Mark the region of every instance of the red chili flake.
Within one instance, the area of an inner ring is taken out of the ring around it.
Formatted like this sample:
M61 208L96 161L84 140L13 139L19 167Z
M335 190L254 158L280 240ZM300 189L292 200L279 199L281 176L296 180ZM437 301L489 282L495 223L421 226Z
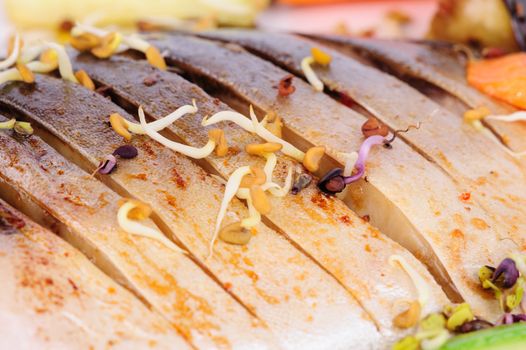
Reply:
M351 224L352 222L352 221L348 215L344 215L339 218L341 222L347 224Z
M157 79L156 76L151 75L146 77L145 77L143 81L143 84L148 87L155 85L157 83Z
M361 217L362 220L366 222L370 222L370 217L369 215L365 215Z
M459 197L460 200L465 201L469 201L471 197L471 194L468 192L463 192Z
M292 84L293 75L289 74L280 80L278 87L278 94L281 96L287 96L295 92L296 88Z

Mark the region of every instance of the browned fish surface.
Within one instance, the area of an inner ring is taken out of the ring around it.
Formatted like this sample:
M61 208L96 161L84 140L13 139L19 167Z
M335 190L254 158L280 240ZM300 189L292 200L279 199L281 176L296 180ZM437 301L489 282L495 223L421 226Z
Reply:
M214 257L205 261L210 239L223 192L223 186L190 161L142 136L135 136L131 142L139 150L139 156L131 161L120 162L116 171L102 179L151 205L162 224L220 280L223 286L234 294L269 326L283 347L294 348L300 345L304 348L345 348L350 344L359 344L364 348L381 346L389 338L379 339L379 334L365 311L335 280L273 230L263 225L259 226L256 234L247 246L233 246L220 241L216 244ZM108 114L117 112L126 118L131 118L127 113L103 97L80 86L41 75L34 87L15 83L3 86L1 101L5 106L24 114L50 132L63 144L56 144L61 149L68 147L77 154L70 156L91 169L98 165L98 158L113 151L123 140L107 124ZM231 207L231 217L247 217L247 209L236 200ZM400 282L409 285L406 275L393 269L393 273L400 276ZM233 335L228 337L228 341L237 341ZM240 321L234 317L232 321L237 325Z
M348 199L361 214L369 214L374 223L415 253L420 253L443 283L447 283L449 275L462 295L477 306L477 312L488 312L490 302L494 306L490 314L496 315L497 308L478 287L475 269L486 260L497 261L515 247L513 242L503 239L508 232L495 221L492 213L485 212L472 198L465 199L462 194L471 192L471 184L460 186L436 166L402 143L397 143L392 151L378 151L368 166L367 181L359 183ZM356 150L362 140L360 128L366 118L330 100L326 95L313 93L311 88L299 80L293 80L297 91L287 98L279 98L274 87L287 73L233 45L223 45L188 37L175 36L155 41L156 45L166 50L168 62L175 65L197 79L205 81L204 86L215 86L217 90L256 105L262 110L275 112L283 118L288 129L289 141L296 140L292 135L300 135L300 142L327 146L332 158L342 161L342 157L337 153ZM208 58L213 54L215 59L211 62Z
M2 197L8 197L35 217L41 216L31 205L37 204L57 220L51 222L65 238L78 246L109 275L132 290L162 315L196 347L205 348L273 348L277 346L271 334L252 316L184 254L173 251L157 241L144 237L132 236L118 227L117 220L118 202L121 198L98 181L64 159L53 149L35 136L25 140L17 140L0 131L0 185ZM152 223L145 222L153 227Z
M468 85L466 79L465 62L450 46L434 44L355 38L350 38L335 36L316 36L314 38L342 52L349 53L345 48L352 48L386 65L399 74L413 77L424 80L440 88L459 99L465 104L464 111L458 113L461 117L463 112L469 108L476 108L482 106L489 108L495 114L507 114L513 111L512 107L499 103ZM491 120L487 122L503 139L507 140L509 147L517 151L526 150L526 125L521 122L508 123Z
M187 344L163 318L143 305L137 298L95 268L87 258L51 232L36 224L0 199L0 278L2 282L2 292L0 296L0 347L4 349L112 348L121 349L128 348L147 347L163 349L190 349Z
M323 195L312 186L300 193L272 199L273 210L266 216L269 220L319 262L349 289L380 324L385 334L392 334L392 319L397 311L391 305L400 299L410 297L412 287L406 277L387 263L389 257L394 254L402 254L418 266L417 262L398 246L367 224L338 200ZM173 74L156 71L143 62L134 62L121 58L115 58L102 62L81 54L73 63L86 71L96 80L110 87L116 96L134 106L141 105L153 119L158 119L195 98L199 109L198 115L185 117L177 121L170 129L188 145L203 145L207 139L207 130L200 126L200 122L203 116L230 109L226 105L212 99L196 86ZM223 124L225 133L234 153L226 159L213 156L207 158L209 164L226 178L237 168L246 164L263 163L258 159L240 151L247 143L262 142L239 127ZM282 182L286 172L286 167L291 161L279 155L282 170L275 176ZM438 300L446 301L434 284L429 283ZM155 84L143 84L145 80L155 81ZM439 304L433 303L428 306L432 308ZM336 110L341 106L335 105Z

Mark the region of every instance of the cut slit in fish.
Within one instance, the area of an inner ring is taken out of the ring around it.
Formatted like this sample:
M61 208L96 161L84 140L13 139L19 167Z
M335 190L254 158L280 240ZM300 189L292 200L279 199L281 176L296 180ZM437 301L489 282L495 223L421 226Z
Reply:
M203 259L208 253L208 243L223 190L222 185L205 173L189 160L157 144L145 136L135 135L131 142L139 150L139 156L133 160L119 162L118 168L111 175L99 177L109 183L113 182L142 201L150 204L159 218L195 256L225 285L249 308L266 323L283 347L290 348L302 343L305 348L343 348L358 341L364 348L385 345L389 340L379 339L379 333L364 311L336 281L279 235L264 225L259 226L249 245L241 247L218 242L213 259ZM24 115L49 132L63 145L56 148L70 147L75 150L77 161L91 170L97 165L99 156L110 153L123 141L105 122L109 114L117 112L130 121L128 114L106 99L80 86L49 77L39 75L36 84L39 88L30 92L32 99L27 99L23 92L28 86L15 83L3 87L2 104ZM235 200L230 211L239 217L246 217L246 208ZM410 283L405 275L393 267L393 273L399 275L401 283ZM59 108L69 116L64 119L55 108ZM282 268L275 270L276 263Z
M159 349L169 349L175 347L182 349L190 349L189 345L180 337L168 322L155 312L151 311L130 293L106 276L78 251L51 232L35 223L0 199L0 279L2 283L2 292L0 298L0 321L2 325L0 332L0 347L4 349L69 348L88 347L103 348L110 343L119 348L134 347L147 347L154 343Z
M486 261L498 261L517 247L507 238L506 223L497 223L494 217L475 202L464 203L458 198L462 193L471 189L467 186L461 186L444 173L446 172L401 142L395 143L392 151L377 150L368 167L367 182L357 183L347 198L353 207L361 214L370 214L374 223L416 254L422 256L437 278L447 287L452 284L445 276L449 275L462 296L477 308L477 312L496 317L498 313L498 306L487 298L478 285L475 268ZM360 129L365 118L348 109L335 110L337 103L327 98L322 100L323 94L312 94L312 90L300 80L293 80L297 91L286 99L278 99L276 90L272 88L288 73L240 49L231 46L185 36L167 36L154 41L155 45L166 51L167 62L185 71L188 76L213 82L218 87L243 100L246 104L251 103L263 110L275 112L283 118L286 128L294 130L291 134L300 135L311 144L326 146L333 159L344 162L339 153L357 149L362 139ZM260 36L245 41L234 35L212 32L211 36L257 46L266 43ZM294 52L296 41L286 42L287 52ZM287 53L281 53L282 62L295 62ZM205 59L213 54L216 59L212 62ZM386 212L381 213L378 208L389 208ZM432 250L426 248L421 242L426 242ZM296 139L289 138L289 142L296 144ZM489 238L480 239L481 233ZM332 126L337 123L338 129Z
M344 206L340 201L322 195L313 185L298 194L298 195L272 199L273 211L265 217L270 225L278 228L337 278L370 310L379 321L382 328L391 329L394 309L387 309L380 305L387 305L395 300L400 300L401 296L391 296L385 300L385 288L390 289L393 283L398 284L397 288L406 288L398 277L386 271L388 256L400 251L400 247L390 242ZM199 116L187 116L177 121L170 129L176 137L188 144L202 144L207 139L207 131L199 125L203 116L230 109L225 105L212 99L194 85L175 75L157 72L143 62L132 62L123 58L115 58L102 62L95 60L87 55L80 55L73 60L75 65L87 71L94 80L104 85L112 86L113 98L133 111L140 104L153 119L158 119L174 110L191 98L195 98L199 109ZM235 169L248 163L264 164L262 159L249 156L243 152L236 152L226 160L212 156L207 158L211 167L226 178ZM221 124L226 134L230 145L236 148L243 148L247 143L262 142L239 127L226 124ZM290 161L279 155L281 166L277 168L276 178L282 181ZM157 83L146 88L140 83L149 76L155 76ZM354 250L355 246L373 249L374 255L362 254ZM360 263L353 257L348 255L352 250L355 255L362 255ZM131 68L132 74L121 74L123 67ZM350 228L354 231L352 237L347 233ZM308 212L307 216L297 213Z
M454 103L454 111L460 118L467 109L485 106L494 114L498 115L511 113L516 109L498 102L478 91L467 84L464 61L452 47L443 45L439 47L431 43L423 43L354 38L347 38L336 36L313 36L313 38L345 54L355 57L356 52L384 65L403 78L409 77L424 81L436 88L431 90L437 100L442 99ZM526 139L523 135L526 131L526 125L520 122L508 123L491 120L486 122L487 126L491 128L501 140L506 139L505 143L513 150L518 152L526 150Z
M54 218L51 222L66 239L78 247L110 276L131 290L172 324L192 345L202 347L217 347L229 345L235 349L252 346L263 349L277 346L273 337L263 324L251 315L205 273L187 256L167 248L162 244L143 237L132 237L117 226L118 201L122 198L63 158L35 135L26 140L16 140L4 132L0 132L0 193L22 207L32 216L42 217L42 212L46 212ZM153 223L146 221L143 223L154 227Z

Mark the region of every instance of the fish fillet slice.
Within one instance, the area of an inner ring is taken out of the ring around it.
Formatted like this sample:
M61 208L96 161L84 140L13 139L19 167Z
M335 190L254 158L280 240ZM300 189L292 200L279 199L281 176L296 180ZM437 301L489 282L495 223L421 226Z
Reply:
M375 224L424 260L443 284L448 287L449 276L462 296L475 306L478 312L496 317L499 309L480 289L476 275L477 268L486 261L499 261L515 247L512 241L505 240L506 232L496 221L475 203L464 203L458 197L466 190L459 186L434 165L400 142L395 144L392 151L377 151L368 166L367 181L358 183L348 198L354 208L361 214L369 214ZM337 152L348 152L357 149L362 140L360 129L364 117L332 101L326 95L313 93L311 88L300 80L293 80L297 91L287 99L279 99L273 86L287 73L270 64L235 47L187 37L173 36L168 38L155 41L155 44L167 52L166 57L168 62L175 65L197 79L206 77L213 83L206 82L207 86L213 85L263 109L274 111L284 118L286 126L291 130L290 134L301 135L300 143L306 140L313 144L328 146L329 152L334 159L342 160ZM206 59L213 53L215 58L212 62Z
M0 183L3 195L27 208L30 202L34 202L63 223L58 225L60 232L82 249L113 278L132 289L172 324L193 344L199 347L272 348L276 346L273 338L263 326L187 257L147 238L131 236L118 228L116 217L120 197L56 153L53 149L34 136L25 141L14 140L3 131L0 135Z
M221 282L267 324L284 348L348 348L351 343L361 348L380 348L392 339L379 339L379 334L365 312L337 282L276 232L263 225L259 226L256 234L248 246L233 246L220 241L216 244L214 257L208 261L204 259L208 252L208 246L223 192L223 186L190 161L143 136L133 137L132 144L139 150L139 156L133 160L120 162L116 171L109 177L103 178L149 204L167 227ZM110 153L124 141L107 124L108 114L117 112L127 119L131 118L127 113L103 97L78 85L45 76L38 76L35 89L22 84L10 84L3 87L2 103L12 109L24 114L56 136L59 148L71 147L83 159L88 167L94 168L102 155ZM230 215L241 218L247 216L247 209L235 200ZM228 315L233 323L247 325L247 322ZM187 282L195 283L190 277Z
M432 44L371 39L349 38L334 36L315 36L314 39L319 39L323 42L338 50L344 50L351 47L359 51L364 52L371 57L382 62L400 74L407 75L421 79L433 84L461 100L465 105L464 110L485 106L495 114L508 114L513 112L513 108L495 101L467 84L466 78L465 65L457 54L449 47L436 47ZM501 136L509 140L509 146L516 151L526 150L526 139L524 135L526 131L526 124L521 122L507 123L491 120L487 123Z
M38 349L51 348L55 349L82 348L103 348L109 346L117 349L149 347L163 349L189 349L189 346L162 317L146 308L137 298L110 279L93 266L91 262L75 249L52 233L36 224L0 199L0 278L2 282L2 292L0 296L0 349Z
M313 185L296 196L290 195L280 199L272 198L273 211L266 217L339 279L364 305L379 321L386 332L391 332L392 320L397 310L393 305L401 299L410 297L412 287L402 272L391 267L386 261L393 254L403 254L415 265L421 268L419 264L398 246L365 223L338 200L320 195ZM135 106L141 104L147 113L155 119L162 117L191 99L195 98L200 111L197 117L188 116L176 122L171 129L176 134L185 142L192 145L203 144L207 138L206 130L199 126L202 116L229 109L225 105L213 100L195 86L174 74L162 73L151 68L144 62L133 62L120 57L102 62L81 54L73 63L88 72L96 80L110 87L119 98ZM221 174L226 177L236 168L243 165L262 161L241 152L226 159L209 157L209 164ZM231 145L236 148L243 148L247 143L262 142L238 127L222 125ZM445 302L444 297L434 284L429 284L435 294L435 302L429 305L430 310ZM289 162L280 156L281 167L276 177L282 182ZM146 78L157 83L147 87L142 83ZM123 74L126 66L129 74Z

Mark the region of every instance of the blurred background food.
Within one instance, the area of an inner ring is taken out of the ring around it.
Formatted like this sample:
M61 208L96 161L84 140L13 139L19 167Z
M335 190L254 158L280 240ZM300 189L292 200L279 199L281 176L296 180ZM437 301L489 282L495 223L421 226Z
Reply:
M498 47L508 51L516 50L518 46L512 30L509 12L504 3L514 4L522 2L511 0L277 0L112 0L0 0L0 40L4 48L8 36L15 31L22 31L28 41L44 37L59 36L77 21L100 26L112 25L131 30L144 29L154 29L158 27L204 29L220 26L254 26L261 29L297 32L319 32L387 38L430 38L450 41L482 47Z

